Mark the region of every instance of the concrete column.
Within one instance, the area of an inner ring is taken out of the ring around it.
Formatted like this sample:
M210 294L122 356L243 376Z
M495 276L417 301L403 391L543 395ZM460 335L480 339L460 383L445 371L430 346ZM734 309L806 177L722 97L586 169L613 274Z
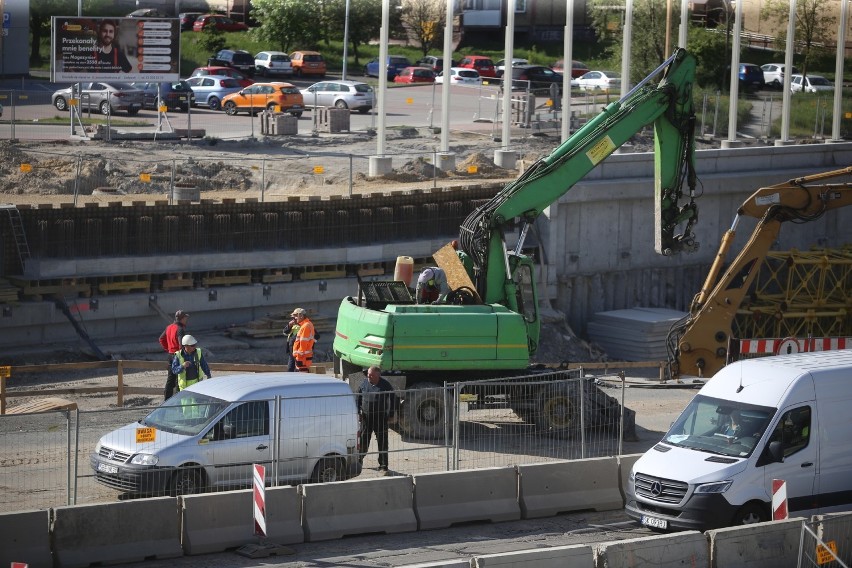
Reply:
M386 156L370 156L368 160L368 173L369 177L375 177L384 175L390 173L392 170L392 157Z
M506 169L515 169L518 158L518 152L504 149L495 150L494 157L494 161L496 166Z
M437 154L437 162L436 167L443 171L451 171L455 170L456 161L456 157L455 153L451 152L441 152Z

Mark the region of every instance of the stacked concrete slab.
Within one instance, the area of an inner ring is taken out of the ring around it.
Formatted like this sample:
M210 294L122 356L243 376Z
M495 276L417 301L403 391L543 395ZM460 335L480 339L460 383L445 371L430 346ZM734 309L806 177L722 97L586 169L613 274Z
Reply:
M666 358L666 337L673 324L688 314L684 312L660 308L638 307L634 308L595 313L588 325L588 333L591 340L605 350L609 357L614 360L633 361L661 360Z

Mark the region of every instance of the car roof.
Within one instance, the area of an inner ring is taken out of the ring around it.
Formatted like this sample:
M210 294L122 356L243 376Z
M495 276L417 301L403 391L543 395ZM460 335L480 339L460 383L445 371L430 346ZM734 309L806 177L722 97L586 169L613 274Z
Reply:
M273 51L265 50L267 51L262 51L258 52L258 54L265 53L265 54L276 55L288 55L287 53L280 51Z
M294 50L294 51L290 53L314 54L315 54L319 55L320 53L316 51L308 50Z
M200 381L190 386L186 390L232 402L242 400L259 400L285 394L289 397L351 394L352 390L347 383L326 375L294 372L273 372L271 373L253 373L226 375L211 379Z

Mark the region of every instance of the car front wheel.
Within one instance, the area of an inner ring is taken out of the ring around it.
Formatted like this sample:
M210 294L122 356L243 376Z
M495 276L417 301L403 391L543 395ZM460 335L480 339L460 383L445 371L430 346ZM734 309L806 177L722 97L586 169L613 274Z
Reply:
M108 101L104 101L100 104L99 109L101 114L104 115L109 115L111 114L111 110L110 105Z
M68 103L66 99L61 96L56 98L54 102L54 106L60 111L64 111L68 109Z
M227 101L224 105L224 110L227 115L232 116L236 115L237 113L237 108L236 104L232 101Z
M342 100L337 100L334 105L337 109L348 109L348 105L345 101L341 99Z

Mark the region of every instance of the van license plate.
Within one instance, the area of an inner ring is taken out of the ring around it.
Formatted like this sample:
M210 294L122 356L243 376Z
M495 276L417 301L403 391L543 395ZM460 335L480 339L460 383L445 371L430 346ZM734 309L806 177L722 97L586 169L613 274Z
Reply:
M660 519L644 515L643 515L641 519L641 524L654 528L663 529L667 529L667 520L663 519Z
M102 463L99 463L97 467L98 471L110 474L114 474L118 473L118 467Z

